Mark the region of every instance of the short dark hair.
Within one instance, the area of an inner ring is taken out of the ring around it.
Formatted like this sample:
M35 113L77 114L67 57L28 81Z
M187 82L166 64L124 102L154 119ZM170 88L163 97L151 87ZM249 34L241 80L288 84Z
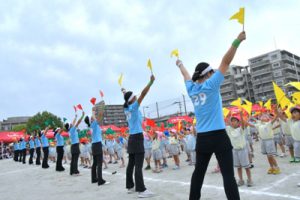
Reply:
M206 75L201 75L202 72L208 67L209 67L209 64L205 62L201 62L196 66L195 71L192 78L193 82L194 82L205 77L207 75L205 74Z
M124 108L128 108L129 104L128 103L129 99L133 93L134 92L129 91L125 93L124 96L125 103L124 104Z

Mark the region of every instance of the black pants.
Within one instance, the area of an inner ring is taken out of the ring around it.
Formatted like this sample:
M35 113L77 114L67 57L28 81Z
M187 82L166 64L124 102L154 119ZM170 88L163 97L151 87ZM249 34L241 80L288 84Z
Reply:
M29 164L33 164L33 160L34 148L32 148L31 147L30 152Z
M134 188L135 185L135 187L137 192L144 192L146 189L143 178L143 173L144 153L144 147L143 143L144 139L142 133L138 134L132 135L129 136L128 144L128 147L129 159L126 171L126 188L129 189ZM134 185L133 176L133 170L135 170L135 183Z
M201 190L203 183L204 177L211 157L213 153L215 154L219 164L222 175L225 192L228 200L240 200L239 193L236 181L234 177L233 159L232 150L232 146L229 138L225 130L219 130L203 133L197 133L196 156L196 164L195 169L192 176L191 182L190 195L189 200L199 200L201 196Z
M23 160L23 150L19 150L19 162L22 162Z
M92 146L93 158L93 162L91 172L91 179L92 183L94 183L98 182L98 185L101 185L105 183L106 181L103 179L102 174L102 166L103 160L102 143L100 142L96 142L98 143L93 143Z
M71 153L72 155L70 167L70 175L77 174L79 174L78 165L78 160L80 153L79 144L72 144L71 147Z
M14 153L14 161L16 161L17 163L19 156L19 150L15 150Z
M50 147L43 147L43 152L44 154L42 164L42 168L49 168L48 162L49 148Z
M23 155L22 160L23 164L27 163L26 162L26 149L23 149L22 152L22 157Z
M36 152L37 156L36 161L36 165L40 165L41 163L40 164L41 152L41 147L36 147Z
M56 169L56 171L63 171L65 170L62 165L62 161L64 153L64 147L62 146L57 146L56 148L57 154Z

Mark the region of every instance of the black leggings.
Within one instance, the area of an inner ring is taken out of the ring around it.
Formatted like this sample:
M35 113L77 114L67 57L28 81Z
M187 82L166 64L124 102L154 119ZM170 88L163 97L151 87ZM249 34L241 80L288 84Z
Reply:
M56 148L57 154L56 169L56 171L63 171L64 169L62 165L62 161L64 153L64 149L63 148L65 147L61 146L57 146Z
M34 148L32 148L31 147L30 152L29 164L33 164L33 160Z
M92 144L93 158L93 162L91 172L91 179L92 183L98 182L98 185L101 185L105 183L106 181L103 179L102 174L102 169L103 157L102 144L101 142L97 142Z
M14 153L14 161L16 161L17 163L19 156L19 150L15 150Z
M80 154L79 143L75 144L72 144L71 147L71 155L72 155L70 167L70 175L77 174L79 174L78 167L78 159Z
M189 200L199 200L201 196L201 190L206 171L210 160L213 153L215 154L219 164L222 175L225 192L228 200L240 200L239 193L236 181L234 177L233 159L232 150L232 146L229 138L225 130L218 130L205 133L197 133L196 156L196 165L191 180L190 195Z
M27 163L26 162L26 149L25 149L23 150L22 151L22 157L23 155L22 160L23 164Z
M40 165L41 163L40 164L41 152L41 147L36 147L36 155L37 153L36 161L36 165Z
M49 168L48 162L49 148L50 147L43 147L43 152L44 154L42 164L42 168Z

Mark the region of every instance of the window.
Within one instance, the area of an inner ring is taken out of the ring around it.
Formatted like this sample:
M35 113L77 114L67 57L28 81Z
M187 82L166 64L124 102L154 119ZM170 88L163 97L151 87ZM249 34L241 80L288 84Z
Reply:
M271 60L276 60L278 57L278 55L276 54L272 55L271 56Z
M273 74L273 76L276 77L282 76L282 71L276 70L278 71L274 71Z
M280 64L279 63L276 63L272 64L272 67L273 69L281 67L280 66Z

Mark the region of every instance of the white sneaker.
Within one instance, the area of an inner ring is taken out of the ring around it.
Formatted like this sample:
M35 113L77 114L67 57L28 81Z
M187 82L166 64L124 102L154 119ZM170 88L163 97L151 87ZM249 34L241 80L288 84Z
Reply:
M150 192L152 191L146 190L144 192L140 192L138 195L138 198L149 198L154 196L154 193Z
M131 188L127 190L127 192L128 194L132 194L136 192L134 188Z
M286 156L286 155L287 154L283 153L281 154L280 155L281 159L282 158Z
M103 184L105 185L109 185L111 183L107 181Z

